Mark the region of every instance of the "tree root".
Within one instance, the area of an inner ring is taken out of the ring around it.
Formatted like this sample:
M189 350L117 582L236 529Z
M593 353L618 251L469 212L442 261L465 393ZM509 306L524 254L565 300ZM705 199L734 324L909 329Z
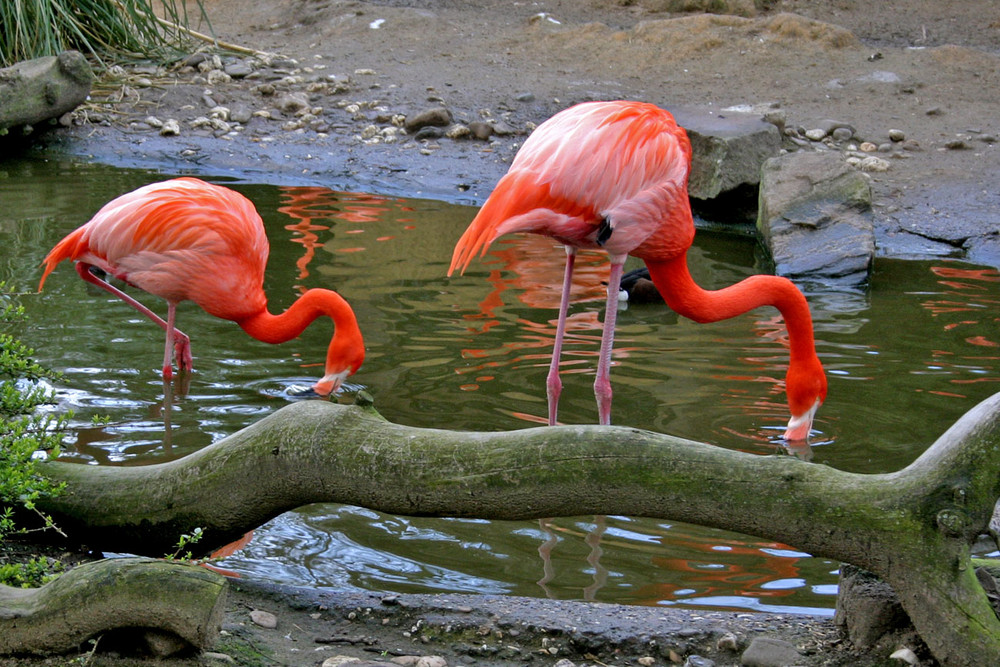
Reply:
M127 631L146 643L148 649L160 656L190 647L209 649L219 635L224 612L226 582L223 577L201 567L141 558L124 558L98 561L75 567L41 588L23 589L0 586L0 655L20 654L51 655L76 650L87 641L114 631Z

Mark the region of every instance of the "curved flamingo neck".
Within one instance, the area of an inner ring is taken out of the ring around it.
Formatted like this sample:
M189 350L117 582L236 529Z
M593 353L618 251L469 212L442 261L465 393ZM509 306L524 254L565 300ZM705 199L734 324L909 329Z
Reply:
M328 348L325 368L326 374L337 373L348 369L352 374L360 366L364 356L363 338L353 311L345 299L335 292L323 289L311 289L306 292L285 311L278 315L271 314L266 308L237 322L246 333L263 342L275 344L285 342L298 336L312 322L324 314L334 321L335 331Z
M717 321L734 317L759 307L768 305L776 307L782 315L789 333L789 340L793 357L802 355L815 356L811 314L806 299L798 288L786 278L768 275L755 275L719 290L706 290L695 283L688 269L685 252L673 259L664 261L645 260L652 280L670 308L679 314L701 323Z
M711 322L734 317L761 306L769 305L777 308L783 317L788 333L791 359L785 381L792 415L799 415L814 407L818 398L821 403L826 397L826 381L821 364L816 354L810 310L805 297L793 283L785 278L768 275L754 275L734 285L718 290L705 290L695 283L688 270L686 252L664 261L645 260L652 280L669 307L679 314L700 323Z

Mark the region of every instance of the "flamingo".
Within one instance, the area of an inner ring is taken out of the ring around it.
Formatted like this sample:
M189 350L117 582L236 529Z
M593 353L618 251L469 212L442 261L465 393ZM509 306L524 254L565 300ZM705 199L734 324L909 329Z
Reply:
M248 199L233 190L192 178L178 178L145 186L110 201L89 221L62 239L45 257L39 292L49 274L63 260L72 260L80 277L120 298L166 330L166 338L162 373L165 381L172 379L172 355L175 351L179 371L193 368L189 337L174 326L179 302L190 299L211 315L236 322L248 335L267 343L282 343L299 335L317 316L328 315L336 327L327 351L324 376L311 387L315 393L323 397L339 389L345 378L359 370L365 355L361 331L349 303L337 293L326 289L308 289L280 316L268 313L263 281L269 247L260 216ZM93 266L146 292L164 298L169 306L165 321L147 307L91 272Z
M787 441L806 440L817 410L826 397L827 382L815 350L811 317L806 299L789 279L759 274L718 291L704 290L693 281L687 266L687 253L696 233L687 192L692 150L686 132L676 124L670 113L652 104L632 101L583 102L560 112L540 125L524 143L512 163L456 245L448 274L466 270L477 253L482 257L491 243L504 233L529 232L550 236L565 245L567 256L552 359L547 378L548 424L555 425L562 384L558 372L575 258L578 249L602 249L609 254L611 265L601 346L594 385L600 424L609 424L612 395L609 374L620 282L625 259L629 254L643 260L657 289L674 312L701 323L731 318L765 304L778 308L789 332L790 359L785 385L791 417L783 436Z

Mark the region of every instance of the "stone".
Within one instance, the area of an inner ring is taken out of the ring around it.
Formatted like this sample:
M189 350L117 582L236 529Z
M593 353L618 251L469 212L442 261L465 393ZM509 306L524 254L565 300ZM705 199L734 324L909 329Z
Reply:
M797 152L770 159L762 167L757 227L774 260L776 273L791 278L803 278L827 284L858 285L867 281L875 253L875 239L871 208L871 188L867 177L855 170L837 152Z
M888 132L889 139L894 142L903 142L906 138L905 133L901 130L897 129L890 129Z
M804 658L800 652L790 643L782 640L765 637L755 637L741 657L741 666L746 667L786 667L793 665L803 664Z
M834 619L834 623L843 629L852 643L859 648L867 649L894 642L893 635L899 631L912 632L912 624L893 589L874 575L860 568L842 563L840 570L839 588Z
M250 613L250 617L252 622L261 627L269 629L273 629L277 627L278 620L276 616L269 612L261 610L252 610Z
M444 107L434 107L407 118L405 124L405 128L408 133L414 133L425 127L431 126L436 127L446 127L452 124L452 116L450 111Z
M742 185L755 185L759 183L761 166L765 160L779 154L781 147L781 134L776 126L763 120L759 114L728 111L720 114L718 110L679 107L673 111L677 123L686 130L691 141L693 153L692 168L689 183L689 196L706 201Z
M86 58L77 51L65 51L56 56L50 56L19 62L10 67L0 69L0 135L7 128L38 124L49 119L56 119L85 101L89 95L94 77Z
M473 121L468 124L468 128L475 139L484 141L489 139L493 132L493 128L489 123L481 121Z

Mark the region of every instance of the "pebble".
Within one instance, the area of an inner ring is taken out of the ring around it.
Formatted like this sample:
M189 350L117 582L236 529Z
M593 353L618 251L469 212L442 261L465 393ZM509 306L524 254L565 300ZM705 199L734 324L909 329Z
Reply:
M451 113L447 108L441 107L434 107L423 111L413 116L407 117L405 127L408 132L414 132L428 126L449 126L452 122L452 117Z
M863 142L859 147L860 151L867 153L875 152L878 148L877 145L872 142Z
M968 144L965 140L961 139L953 139L955 140L948 141L945 145L946 148L952 150L960 150L969 148Z
M890 129L888 132L889 139L894 142L903 142L906 138L905 133L901 130L897 129Z
M751 641L750 645L741 657L741 665L748 667L779 667L785 665L797 665L803 662L803 657L791 643L782 640L765 637L756 637Z
M447 662L442 656L424 656L419 658L414 667L447 667Z
M847 127L836 127L833 132L832 135L835 140L839 142L848 141L853 138L854 133L852 129Z
M870 173L875 172L885 172L889 170L890 166L889 162L882 158L872 156L868 156L860 161L859 166L862 171Z
M691 655L684 661L684 667L715 667L716 663L711 659L696 655Z
M731 651L735 652L739 647L739 642L737 636L733 633L727 631L720 636L716 645L718 650L723 651Z
M231 76L221 70L216 69L209 71L206 78L209 85L215 86L223 83L227 83L231 81Z
M463 139L472 136L472 133L468 126L461 124L454 124L445 132L445 136L452 139Z
M273 629L277 627L278 621L277 617L273 614L269 612L261 610L254 610L250 612L250 618L253 623L261 627L269 629Z
M812 141L820 141L827 135L826 131L820 128L815 128L806 131L805 136Z
M901 647L890 655L890 659L902 661L909 665L916 665L920 662L919 659L913 651L906 647Z
M180 134L180 126L178 121L174 119L168 119L162 123L159 133L162 136L175 136Z

